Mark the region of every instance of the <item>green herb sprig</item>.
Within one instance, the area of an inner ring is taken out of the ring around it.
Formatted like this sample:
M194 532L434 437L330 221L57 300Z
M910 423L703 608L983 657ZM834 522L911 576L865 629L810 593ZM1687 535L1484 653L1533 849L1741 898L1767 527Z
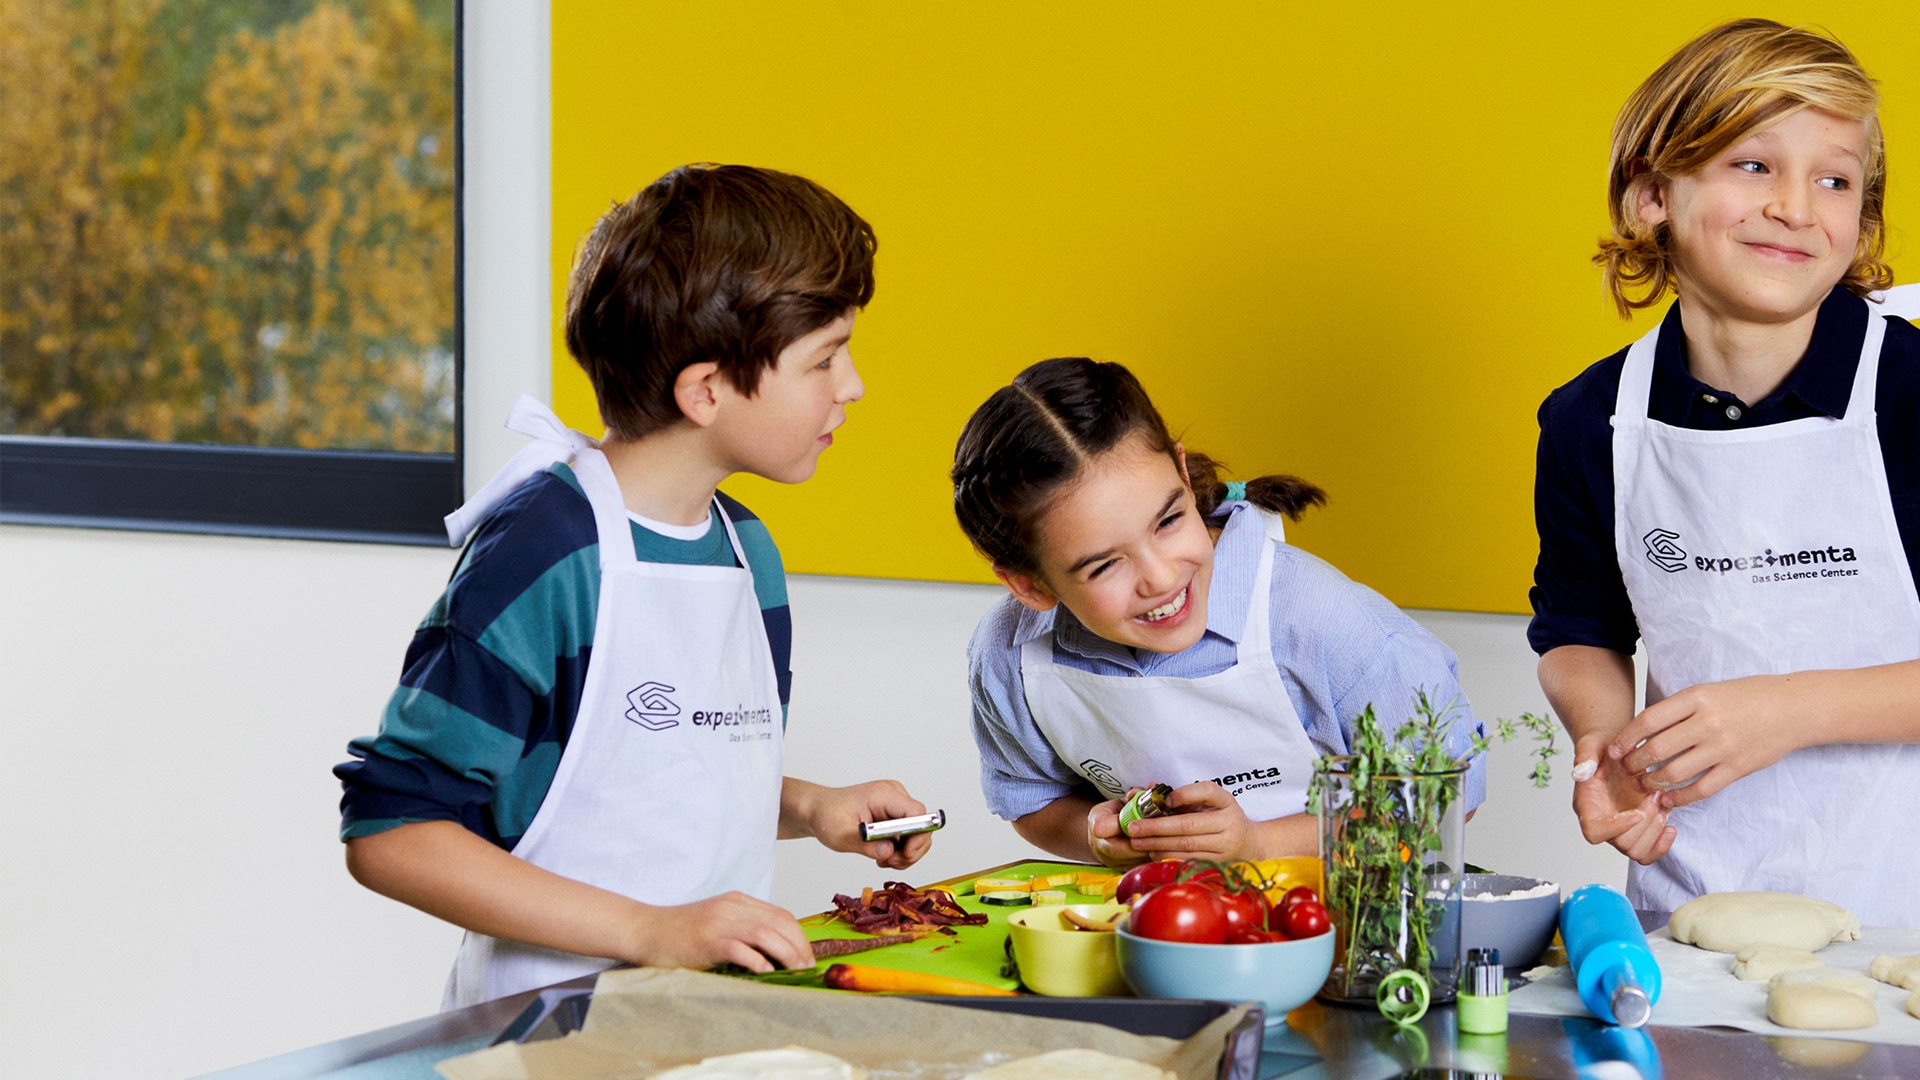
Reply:
M1326 829L1326 902L1342 933L1333 981L1341 997L1356 997L1358 989L1403 966L1427 973L1434 957L1429 934L1438 926L1446 903L1429 898L1428 873L1458 873L1461 867L1428 866L1429 853L1442 849L1440 822L1461 791L1460 777L1472 760L1490 750L1490 739L1475 731L1468 754L1456 756L1446 741L1453 723L1466 714L1456 699L1440 706L1423 690L1415 690L1413 714L1389 734L1370 703L1355 721L1350 753L1319 758L1308 791L1308 810L1324 818L1330 813L1340 817ZM1538 788L1549 784L1557 725L1550 718L1529 712L1514 720L1495 720L1494 734L1505 743L1525 731L1540 743L1530 777ZM1338 777L1344 803L1328 806L1329 786Z

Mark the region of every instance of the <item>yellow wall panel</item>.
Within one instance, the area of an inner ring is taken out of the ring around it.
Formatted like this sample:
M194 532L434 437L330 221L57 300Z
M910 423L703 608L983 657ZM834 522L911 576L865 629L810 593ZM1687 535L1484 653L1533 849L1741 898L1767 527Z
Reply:
M553 8L553 261L557 312L574 245L602 210L680 162L750 162L801 173L826 184L875 224L880 240L877 299L859 320L853 352L869 388L811 482L793 488L740 477L725 486L768 520L793 572L990 581L952 522L945 474L959 426L981 399L1027 364L1052 355L1089 355L1130 365L1189 443L1227 460L1238 472L1293 471L1328 488L1333 501L1292 531L1297 542L1408 607L1524 612L1536 544L1530 508L1537 407L1546 392L1645 330L1613 316L1587 258L1606 223L1603 189L1609 125L1628 92L1687 37L1743 10L1721 5L1152 4L647 3L561 0ZM1769 17L1827 25L1882 79L1892 166L1893 261L1903 281L1920 276L1920 186L1905 163L1920 159L1920 4L1825 2L1774 7ZM598 432L589 386L556 339L555 400L563 418Z

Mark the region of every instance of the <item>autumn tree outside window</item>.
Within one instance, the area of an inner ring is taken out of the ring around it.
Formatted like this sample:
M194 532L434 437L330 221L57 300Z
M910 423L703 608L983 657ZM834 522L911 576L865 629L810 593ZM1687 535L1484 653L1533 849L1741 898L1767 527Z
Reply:
M459 496L457 3L452 0L0 0L0 518L377 539L429 539Z

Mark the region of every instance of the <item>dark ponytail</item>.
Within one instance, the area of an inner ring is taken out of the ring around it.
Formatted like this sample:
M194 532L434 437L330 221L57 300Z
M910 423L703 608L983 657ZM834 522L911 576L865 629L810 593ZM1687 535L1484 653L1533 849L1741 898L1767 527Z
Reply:
M1324 490L1299 477L1285 474L1269 474L1245 482L1245 500L1255 506L1297 521L1308 507L1324 505L1328 499ZM1218 478L1225 464L1199 452L1188 450L1185 455L1187 472L1199 511L1205 517L1212 517L1227 500L1227 483Z
M1037 572L1035 532L1053 494L1077 476L1085 463L1137 433L1156 451L1175 456L1175 440L1136 378L1124 366L1081 358L1057 358L1034 364L987 400L967 422L959 438L951 474L956 518L975 548L997 568L1014 573ZM1246 499L1255 505L1296 519L1308 507L1326 502L1324 491L1296 477L1272 474L1247 482ZM1202 516L1211 516L1225 500L1228 486L1217 478L1222 465L1205 455L1187 451L1187 472Z

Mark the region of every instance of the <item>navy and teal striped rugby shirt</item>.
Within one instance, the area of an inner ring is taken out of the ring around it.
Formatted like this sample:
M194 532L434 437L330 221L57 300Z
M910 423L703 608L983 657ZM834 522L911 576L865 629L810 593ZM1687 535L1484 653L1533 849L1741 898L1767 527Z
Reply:
M350 742L352 760L334 767L343 785L341 840L369 835L410 822L450 819L510 851L530 824L555 775L581 696L592 651L601 576L594 516L574 472L560 463L517 488L479 527L443 593L413 635L398 685L385 710L378 734ZM783 708L789 700L791 627L783 564L764 523L724 493L720 498L735 525L752 575L772 653ZM633 524L637 558L645 562L738 566L717 514L705 536L691 541L673 539Z

